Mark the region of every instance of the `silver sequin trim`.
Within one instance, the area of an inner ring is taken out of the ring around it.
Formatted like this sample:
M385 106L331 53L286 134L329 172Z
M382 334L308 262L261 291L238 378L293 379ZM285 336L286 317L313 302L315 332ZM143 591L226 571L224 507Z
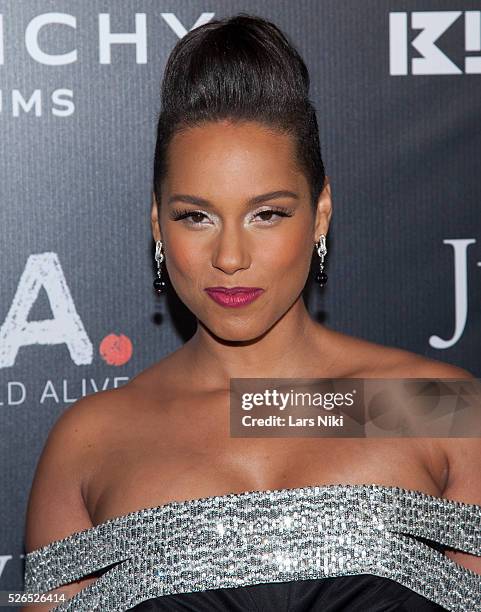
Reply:
M373 484L357 485L331 485L235 493L166 504L129 513L49 544L27 554L25 558L25 591L45 592L112 565L117 564L54 611L123 612L148 599L165 595L269 583L361 574L370 574L391 579L453 612L481 612L481 575L464 567L415 537L419 536L481 557L481 506L435 497L419 491Z

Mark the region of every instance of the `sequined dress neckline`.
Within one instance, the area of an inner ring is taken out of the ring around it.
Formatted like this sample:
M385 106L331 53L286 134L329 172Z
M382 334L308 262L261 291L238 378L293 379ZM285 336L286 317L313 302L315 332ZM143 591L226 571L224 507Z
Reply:
M28 553L25 558L25 591L45 592L101 569L107 570L101 577L54 610L122 612L145 600L158 596L264 583L361 574L371 574L392 579L451 611L468 612L481 609L481 576L455 562L417 538L422 538L481 556L481 506L438 497L416 490L376 484L332 484L280 489L256 490L177 501L133 511L110 519Z

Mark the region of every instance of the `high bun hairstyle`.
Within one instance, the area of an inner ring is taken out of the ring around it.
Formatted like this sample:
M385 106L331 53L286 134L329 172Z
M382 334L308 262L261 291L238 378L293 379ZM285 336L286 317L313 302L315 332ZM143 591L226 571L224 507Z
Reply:
M311 203L314 210L324 184L325 172L321 156L318 128L315 109L309 99L309 74L303 59L284 33L273 23L262 18L244 13L240 13L232 17L211 21L192 30L177 42L168 59L162 83L160 115L158 121L154 162L153 187L158 205L161 206L161 184L167 172L168 146L175 133L207 122L225 119L236 121L246 120L259 122L269 128L291 136L295 139L297 164L304 173L310 187Z

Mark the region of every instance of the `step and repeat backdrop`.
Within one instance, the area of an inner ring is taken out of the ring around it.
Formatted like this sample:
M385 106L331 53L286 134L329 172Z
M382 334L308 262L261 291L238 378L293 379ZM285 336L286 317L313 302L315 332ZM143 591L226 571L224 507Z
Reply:
M0 0L0 493L0 589L22 589L25 512L34 469L50 428L64 409L83 396L125 384L135 374L180 346L195 331L195 323L173 294L159 298L153 293L154 247L150 231L151 177L161 78L169 51L189 30L211 20L246 11L273 20L294 41L312 74L311 98L317 109L323 156L332 187L334 211L328 238L327 287L307 286L306 295L310 311L319 321L344 332L455 364L481 377L481 9L479 1L457 0L447 4L441 0L303 0L211 1L117 0Z

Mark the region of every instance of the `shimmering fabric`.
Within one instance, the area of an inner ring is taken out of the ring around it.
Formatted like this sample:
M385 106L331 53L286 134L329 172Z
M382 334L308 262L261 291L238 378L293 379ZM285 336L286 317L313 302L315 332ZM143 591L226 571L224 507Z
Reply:
M351 575L368 574L392 580L448 610L466 612L481 610L481 576L455 562L424 542L420 538L481 556L481 506L430 496L422 492L373 484L316 486L229 494L166 504L129 513L49 544L26 555L25 591L44 592L108 567L102 576L55 610L118 612L128 610L143 601L161 596L227 588Z

